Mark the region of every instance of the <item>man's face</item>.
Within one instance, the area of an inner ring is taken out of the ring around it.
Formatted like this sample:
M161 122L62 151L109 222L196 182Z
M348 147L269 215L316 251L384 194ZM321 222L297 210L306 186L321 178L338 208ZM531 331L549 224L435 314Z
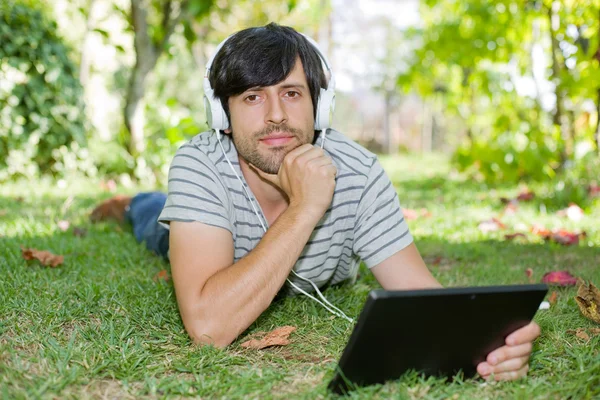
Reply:
M266 173L277 174L284 158L290 151L306 143L312 143L314 136L314 126L313 105L302 64L298 57L293 69L286 79L272 86L251 88L239 95L230 97L228 101L230 113L232 138L240 157Z

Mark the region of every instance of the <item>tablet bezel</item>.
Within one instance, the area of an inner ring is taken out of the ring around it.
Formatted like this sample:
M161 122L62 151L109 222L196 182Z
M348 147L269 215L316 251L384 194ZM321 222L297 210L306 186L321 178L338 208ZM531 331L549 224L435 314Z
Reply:
M445 310L446 306L451 307L456 303L473 309L483 313L483 319L491 320L485 309L493 299L503 303L498 308L494 307L494 318L503 322L503 326L495 329L489 326L482 327L477 325L481 321L474 321L473 328L489 334L493 337L486 338L486 349L493 349L501 346L507 334L527 324L533 318L548 290L545 284L464 287L400 291L372 290L369 294L357 322L338 363L334 377L329 385L329 390L338 393L347 392L353 386L361 386L398 378L411 367L398 367L404 371L396 376L385 374L378 379L368 376L362 380L357 378L357 372L364 368L364 358L370 356L369 352L365 352L362 335L367 329L367 324L378 323L383 328L390 327L384 323L373 320L375 311L381 313L380 307L390 307L394 305L408 306L408 302L438 304L437 315L444 311L440 318L446 318L450 310ZM427 342L427 334L430 340L435 340L437 332L422 332L417 328L414 332L417 346ZM427 375L451 376L457 372L453 371L423 372ZM466 378L475 375L475 366L461 368ZM368 344L375 350L381 350L381 346L395 345L375 340L376 344ZM484 360L485 355L476 354L467 354L468 358ZM386 311L392 318L401 318L393 309ZM477 349L469 348L469 343L464 346L466 351L477 352ZM423 319L424 330L432 323ZM414 313L414 310L408 310L406 314ZM422 310L424 316L429 310ZM470 303L478 299L484 299L474 303ZM361 358L360 365L356 360ZM363 372L363 377L369 374ZM372 336L374 332L368 332Z

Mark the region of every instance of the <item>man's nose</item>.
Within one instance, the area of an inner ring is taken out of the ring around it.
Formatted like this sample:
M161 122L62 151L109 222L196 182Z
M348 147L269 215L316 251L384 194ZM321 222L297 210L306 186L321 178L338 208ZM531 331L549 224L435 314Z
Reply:
M265 118L267 123L280 124L286 122L288 118L285 108L284 101L278 96L271 96L267 101L267 105L268 109Z

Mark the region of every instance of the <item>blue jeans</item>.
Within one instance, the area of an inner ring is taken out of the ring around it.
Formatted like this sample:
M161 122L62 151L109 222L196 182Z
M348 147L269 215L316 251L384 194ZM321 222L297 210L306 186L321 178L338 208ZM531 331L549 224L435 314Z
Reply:
M160 192L147 192L135 195L132 199L128 209L125 214L125 219L132 225L135 238L140 243L145 242L146 247L151 251L164 258L168 258L169 242L169 230L160 225L157 220L163 208L166 201L167 195Z

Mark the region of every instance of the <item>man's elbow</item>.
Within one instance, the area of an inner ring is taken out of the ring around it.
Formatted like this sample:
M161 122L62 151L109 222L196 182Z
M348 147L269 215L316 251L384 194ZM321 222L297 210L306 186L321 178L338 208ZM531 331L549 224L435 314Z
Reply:
M211 345L217 348L224 348L231 344L236 338L236 336L229 335L221 329L215 328L210 328L215 326L215 324L207 323L198 323L199 327L189 330L188 333L193 341L197 345Z

